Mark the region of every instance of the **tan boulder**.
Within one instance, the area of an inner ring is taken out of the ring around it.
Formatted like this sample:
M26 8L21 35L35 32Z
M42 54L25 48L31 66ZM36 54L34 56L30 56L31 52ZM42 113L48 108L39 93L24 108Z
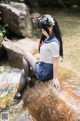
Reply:
M24 39L23 39L16 41L13 42L7 39L5 39L2 43L2 44L7 51L9 62L10 60L11 65L12 65L19 68L23 68L22 63L22 58L24 51L26 53L28 51L32 53L33 55L37 53L38 53L38 42L34 42L36 41L29 39L31 38L26 38Z
M51 81L50 81L48 82L41 83L41 82L36 85L35 88L30 89L29 88L26 92L23 98L24 102L24 107L27 107L33 117L38 121L80 121L80 98L71 92L71 91L64 89L61 91L59 91L53 86Z

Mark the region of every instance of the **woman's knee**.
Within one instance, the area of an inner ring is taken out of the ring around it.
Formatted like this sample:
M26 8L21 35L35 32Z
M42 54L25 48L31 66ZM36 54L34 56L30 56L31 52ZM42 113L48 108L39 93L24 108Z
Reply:
M24 56L23 55L22 62L24 67L29 65L28 64L28 63Z
M24 70L24 68L21 72L21 74L22 78L26 79L27 76Z
M26 55L24 54L22 58L22 61L27 60L25 59Z
M21 75L21 76L25 76L24 68L23 70L22 68Z
M24 53L23 58L22 59L27 61L27 53Z
M37 61L37 59L29 52L28 51L25 55L24 53L23 60L25 66L25 61L31 66L34 71L35 69L35 64Z

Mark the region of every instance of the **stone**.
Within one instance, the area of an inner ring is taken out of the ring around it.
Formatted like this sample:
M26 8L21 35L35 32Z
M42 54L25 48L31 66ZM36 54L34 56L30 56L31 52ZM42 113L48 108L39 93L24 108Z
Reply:
M1 10L0 12L0 22L1 20Z
M34 28L38 28L38 17L42 16L41 15L39 12L35 12L31 14L32 23Z
M22 3L25 1L23 0L12 0L10 1Z
M75 8L79 8L79 6L77 4L75 4L71 6L73 7L71 8L77 9Z
M52 83L52 81L47 81L49 82L37 82L37 85L35 87L31 89L32 88L27 89L24 95L23 96L24 107L28 109L31 115L38 121L80 121L80 97L76 96L72 91L65 88L65 87L64 85L63 90L60 91L55 88Z
M23 4L25 3L10 2L10 4L0 4L0 10L2 14L2 17L1 22L6 25L8 25L9 29L15 34L21 37L31 37L32 35L32 25L30 15L29 10L27 6L28 5Z
M28 51L32 53L33 55L37 53L38 53L38 42L34 42L36 41L29 39L31 38L23 38L25 39L21 39L17 41L15 41L13 42L7 39L5 39L2 43L3 47L7 50L8 59L10 62L10 63L12 66L20 68L20 69L23 68L22 64L23 66L22 62L22 58L24 51L26 53Z

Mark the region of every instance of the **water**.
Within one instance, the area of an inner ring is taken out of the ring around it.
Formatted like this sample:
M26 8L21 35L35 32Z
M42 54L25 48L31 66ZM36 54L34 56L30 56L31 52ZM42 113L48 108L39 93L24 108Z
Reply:
M0 114L6 112L9 116L9 120L12 121L23 121L21 120L28 121L32 121L32 116L30 115L28 110L26 109L25 111L23 108L23 100L21 100L19 104L15 104L15 106L12 101L13 99L14 94L16 93L20 78L21 72L21 70L16 68L13 68L7 65L7 62L4 62L3 65L0 66ZM0 115L0 121L2 120Z

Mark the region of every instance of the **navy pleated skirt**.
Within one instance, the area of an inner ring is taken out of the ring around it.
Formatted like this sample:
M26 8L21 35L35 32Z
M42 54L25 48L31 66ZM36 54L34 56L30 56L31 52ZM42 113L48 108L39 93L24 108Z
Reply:
M37 62L35 65L35 74L37 79L41 81L47 81L51 79L53 79L53 64L42 62Z

